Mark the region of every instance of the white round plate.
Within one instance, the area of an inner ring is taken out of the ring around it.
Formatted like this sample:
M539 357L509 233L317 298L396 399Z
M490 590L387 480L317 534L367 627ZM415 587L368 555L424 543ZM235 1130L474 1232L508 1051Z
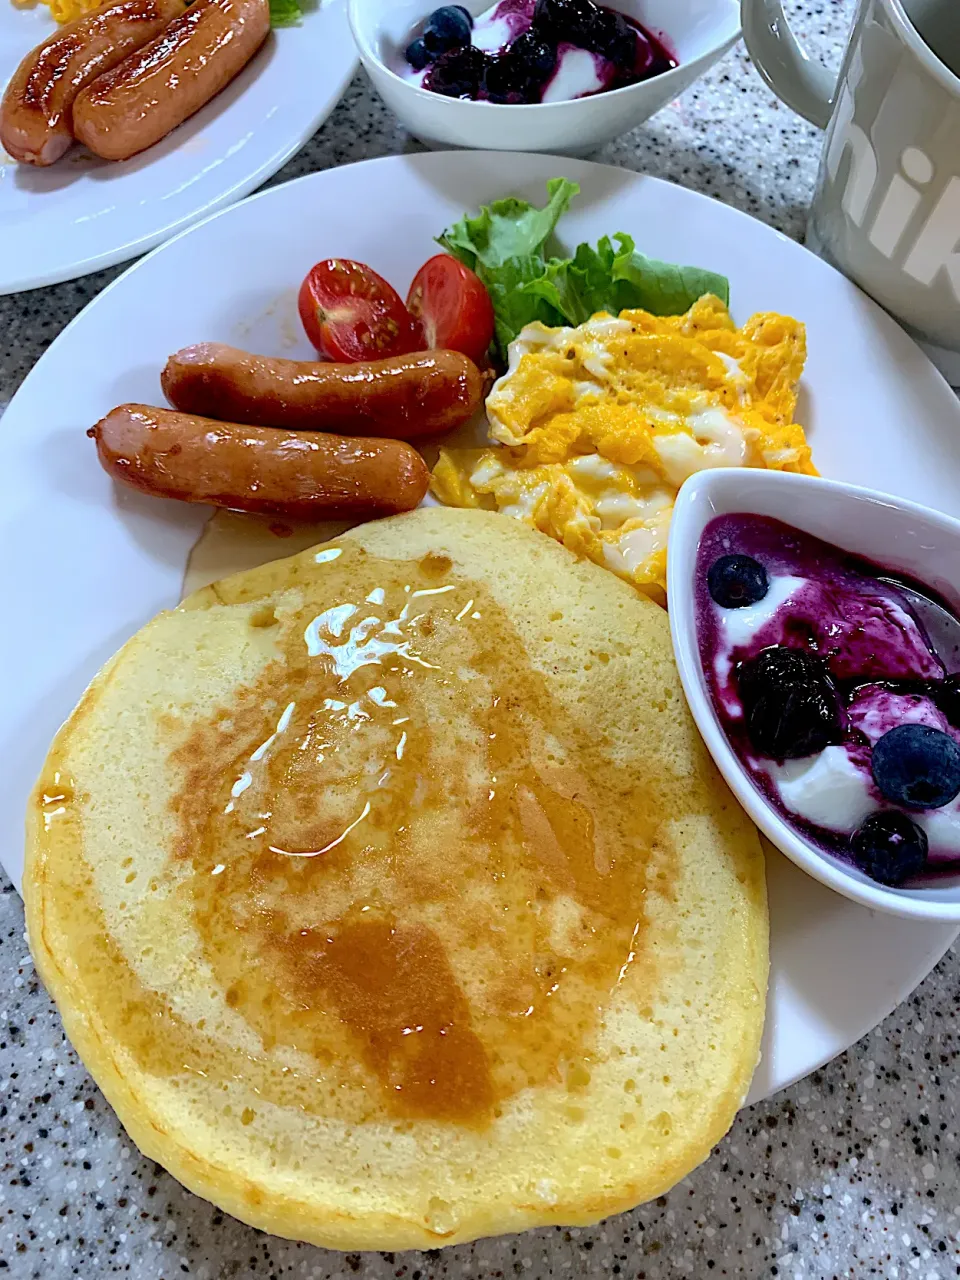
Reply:
M73 279L140 254L204 216L238 200L275 173L301 147L333 110L355 70L357 59L346 16L346 0L325 0L305 13L300 26L277 30L243 72L211 103L154 147L124 163L104 162L77 145L58 163L43 169L13 162L0 147L0 295ZM0 0L0 92L25 54L57 28L44 4L19 9L8 0Z
M220 340L263 353L309 356L294 310L298 284L314 261L334 254L366 261L404 293L416 269L437 250L433 238L464 211L509 193L542 202L547 178L563 174L580 182L583 192L559 228L567 245L623 230L649 255L715 269L730 276L733 315L742 322L754 311L777 310L806 321L810 355L798 418L807 425L822 473L895 492L960 516L960 407L939 374L893 322L840 275L785 237L716 202L648 177L591 163L533 155L463 152L389 158L319 173L260 194L193 228L140 262L97 297L56 340L25 381L3 417L0 444L0 578L6 610L0 654L7 689L0 703L0 859L17 885L22 874L23 806L52 736L102 661L154 614L178 601L187 556L205 520L205 510L149 498L113 485L99 466L85 429L125 400L162 403L158 375L170 352L200 340ZM876 915L826 890L770 851L772 970L763 1056L750 1098L757 1101L812 1070L870 1030L928 973L956 935L954 928Z

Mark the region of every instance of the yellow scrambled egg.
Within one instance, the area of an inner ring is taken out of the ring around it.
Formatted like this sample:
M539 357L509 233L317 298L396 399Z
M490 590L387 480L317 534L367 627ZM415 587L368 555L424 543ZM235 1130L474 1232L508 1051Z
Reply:
M508 370L494 386L486 403L493 448L442 450L431 481L434 494L446 504L497 510L523 520L615 572L664 604L668 528L676 492L687 477L702 469L723 466L750 466L815 474L803 429L792 421L806 353L804 326L790 317L759 313L737 330L723 302L706 294L685 315L659 318L642 311L625 311L617 318L602 313L576 328L548 328L538 323L526 327L511 345Z
M101 6L105 0L43 0L48 6L52 16L57 23L62 24L68 22L92 12ZM23 8L33 7L36 0L13 0L14 7Z

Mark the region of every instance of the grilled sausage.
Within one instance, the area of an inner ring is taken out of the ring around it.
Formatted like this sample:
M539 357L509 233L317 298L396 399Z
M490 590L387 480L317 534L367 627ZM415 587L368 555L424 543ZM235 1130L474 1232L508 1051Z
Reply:
M96 442L100 463L113 477L156 496L296 519L367 518L414 509L426 493L430 475L420 455L409 445L396 440L351 438L314 432L294 432L222 422L138 404L126 404L115 409L87 432Z
M237 75L258 50L270 30L269 0L194 0L188 9L172 21L158 38L97 79L75 99L72 126L76 137L97 155L110 160L125 160L153 145L206 104Z
M75 99L87 85L148 43L154 40L184 7L183 0L110 0L97 10L63 26L24 58L7 86L0 104L0 143L14 159L43 167L59 159L73 143L72 114Z
M372 435L410 439L447 432L468 419L480 406L484 386L478 369L467 357L452 351L431 351L354 364L299 361L253 355L223 344L205 343L183 349L169 358L160 381L170 403L184 411L235 421L295 429L333 430L352 435Z

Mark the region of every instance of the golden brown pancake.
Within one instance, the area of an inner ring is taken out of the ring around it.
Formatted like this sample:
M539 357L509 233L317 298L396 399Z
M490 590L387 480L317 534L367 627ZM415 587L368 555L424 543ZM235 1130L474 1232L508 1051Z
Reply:
M663 1193L706 1156L741 1106L758 1056L767 974L767 910L759 838L716 774L683 702L664 613L620 580L521 524L490 513L432 508L361 527L321 547L214 584L148 624L99 674L54 743L29 809L25 890L31 947L72 1041L138 1146L193 1190L256 1227L335 1248L422 1248L550 1223L585 1224Z

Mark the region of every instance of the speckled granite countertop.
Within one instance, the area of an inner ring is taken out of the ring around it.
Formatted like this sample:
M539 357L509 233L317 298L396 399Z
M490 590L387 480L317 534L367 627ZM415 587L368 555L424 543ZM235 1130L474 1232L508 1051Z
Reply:
M894 1280L940 1280L960 1274L960 1167L957 1141L960 1034L953 1024L960 998L960 964L951 952L910 1001L845 1055L795 1087L744 1113L707 1163L661 1200L591 1229L546 1230L425 1254L340 1255L278 1240L243 1226L184 1190L159 1167L140 1157L66 1042L59 1019L35 975L25 944L22 907L10 884L0 894L0 968L8 983L0 1027L0 1274L49 1280L128 1274L140 1280L300 1277L316 1280L360 1274L371 1280L450 1280L454 1277L623 1277L634 1280L687 1276L783 1277L787 1280L880 1276ZM799 239L820 151L817 133L772 99L738 46L706 79L643 127L602 151L598 159L672 179L743 209ZM118 272L113 270L61 286L0 299L0 408L59 330ZM329 122L275 180L412 148L360 75ZM837 64L854 0L795 0L788 6L811 50Z

